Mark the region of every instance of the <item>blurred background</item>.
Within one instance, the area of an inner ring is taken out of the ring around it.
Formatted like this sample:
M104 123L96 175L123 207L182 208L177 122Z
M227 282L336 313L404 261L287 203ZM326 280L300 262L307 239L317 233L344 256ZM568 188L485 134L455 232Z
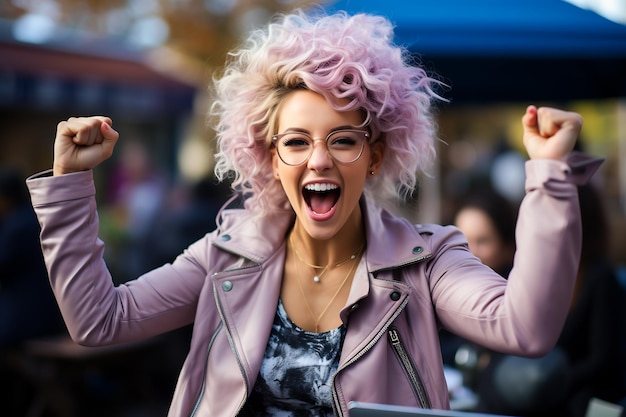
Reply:
M396 26L396 42L406 47L419 63L449 86L442 94L450 101L437 106L441 142L435 178L424 178L412 201L395 209L416 222L451 223L460 200L479 187L493 187L515 206L522 199L525 155L521 141L521 117L528 104L556 106L582 113L585 121L581 138L581 149L607 159L594 181L605 204L610 233L609 258L619 269L626 261L626 0L513 0L506 2L494 0L341 0L337 1L269 0L3 0L0 4L0 167L10 168L25 176L51 168L53 140L57 123L72 116L108 115L122 136L114 156L95 172L103 238L107 244L106 257L117 281L123 282L142 272L170 260L187 245L213 227L215 212L229 191L212 178L214 145L212 132L206 127L207 87L213 74L219 72L229 50L236 46L245 32L267 23L275 13L305 7L385 14ZM23 350L12 351L12 391L0 390L0 404L15 403L4 415L96 415L78 413L81 405L66 392L62 404L51 405L47 388L59 379L59 369L77 368L72 381L91 393L82 395L101 405L108 415L163 415L183 355L187 332L174 338L128 349L143 357L160 357L166 345L172 370L153 374L153 362L130 361L152 382L151 390L134 391L146 381L131 385L90 366L120 352L104 351L94 359L81 351L45 356L59 346L35 345L26 357ZM142 407L145 401L157 406L158 411Z

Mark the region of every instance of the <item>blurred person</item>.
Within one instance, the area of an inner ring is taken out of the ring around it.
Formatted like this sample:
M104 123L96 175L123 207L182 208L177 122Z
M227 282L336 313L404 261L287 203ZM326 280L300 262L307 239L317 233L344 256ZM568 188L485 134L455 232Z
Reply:
M567 373L568 393L565 405L571 416L583 416L590 399L594 397L611 402L619 402L626 395L624 383L625 379L624 346L624 292L617 279L616 270L609 258L609 227L607 215L601 195L592 184L578 186L583 232L583 243L580 264L569 313L563 330L557 344L566 354L569 364Z
M469 250L484 264L506 279L513 266L513 259L515 252L515 239L516 209L510 201L488 184L478 184L458 203L453 219L453 224L463 232L468 241ZM476 390L477 378L490 361L491 352L483 347L472 343L449 332L443 330L440 335L444 363L462 371L465 385L472 390Z
M50 286L39 242L40 229L28 195L28 191L24 184L24 176L20 175L19 171L8 167L0 167L0 347L14 346L26 340L58 333L64 330L64 325Z
M65 333L65 327L57 304L52 293L39 242L40 229L24 183L24 177L19 170L7 167L0 167L0 389L2 401L0 407L0 415L20 415L25 402L23 386L28 383L13 361L13 354L21 350L25 341Z
M151 156L145 145L139 141L133 140L123 144L119 160L112 173L109 183L109 195L107 201L116 225L124 238L117 252L117 264L120 270L128 277L133 277L147 271L151 266L152 251L149 247L152 229L162 207L167 190L167 185L163 176L155 166Z
M219 181L213 176L203 178L192 184L179 184L171 189L162 210L154 217L153 225L148 229L146 241L150 242L149 249L146 254L146 265L151 269L170 262L188 246L216 228L216 219L220 209L232 194L228 183Z
M507 277L513 265L513 258L515 251L515 235L516 213L515 207L501 194L489 186L484 186L478 188L467 196L461 203L454 217L454 223L464 234L468 240L470 251L478 257L482 263L488 266L503 277Z
M626 394L625 386L624 339L624 292L617 279L615 267L609 259L609 225L601 194L590 184L578 186L578 192L582 223L583 238L580 262L569 312L555 349L546 357L534 360L508 356L498 357L489 371L482 375L482 384L479 392L482 411L528 416L585 417L591 398L597 398L614 403L620 403Z
M218 142L216 173L219 179L231 178L242 204L234 207L227 203L221 210L217 228L185 249L174 261L116 287L103 259L104 243L99 239L93 170L112 155L119 136L106 116L71 118L58 124L52 170L29 178L27 182L42 229L41 239L50 279L73 339L88 346L144 339L194 323L190 349L173 396L169 416L347 416L350 400L443 409L450 408L438 337L440 327L495 350L530 356L542 355L554 346L565 318L577 270L581 236L576 184L587 181L598 166L598 160L571 152L583 123L579 114L554 108L529 106L520 120L527 154L527 193L519 211L518 259L506 281L468 251L466 238L454 226L414 225L377 205L376 200L405 197L415 189L418 174L434 162L436 137L432 108L438 84L393 44L392 24L382 16L296 13L278 16L268 27L254 31L240 49L232 53L223 74L215 79L215 99L212 111Z

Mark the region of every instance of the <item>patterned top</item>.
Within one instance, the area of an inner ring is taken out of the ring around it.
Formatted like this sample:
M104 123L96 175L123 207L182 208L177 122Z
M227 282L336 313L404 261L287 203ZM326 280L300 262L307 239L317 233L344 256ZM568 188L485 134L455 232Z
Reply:
M339 358L346 329L343 325L335 329L321 333L308 332L296 326L288 317L280 299L259 375L252 393L239 417L259 417L263 416L282 417L333 417L331 387L332 377L338 367Z

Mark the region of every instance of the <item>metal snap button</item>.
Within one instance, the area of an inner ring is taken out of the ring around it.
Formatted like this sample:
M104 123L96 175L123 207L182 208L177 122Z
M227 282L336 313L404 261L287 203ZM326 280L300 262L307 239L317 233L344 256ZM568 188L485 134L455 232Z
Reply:
M228 292L232 290L233 286L232 282L230 281L226 281L222 283L222 289L226 292Z

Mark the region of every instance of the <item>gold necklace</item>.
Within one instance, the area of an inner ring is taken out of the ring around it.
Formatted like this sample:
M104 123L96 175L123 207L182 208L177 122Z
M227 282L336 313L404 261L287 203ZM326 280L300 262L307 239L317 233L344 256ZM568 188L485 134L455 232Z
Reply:
M321 273L316 273L313 277L313 281L317 283L321 282L321 277L330 269L334 269L338 267L351 260L354 260L364 247L365 243L363 242L354 254L347 258L339 262L332 266L332 268L330 264L324 265L326 266L320 265L310 264L304 260L298 251L294 243L293 234L290 234L290 242L295 254L300 261L307 266L313 269L322 269Z
M354 269L358 262L355 261L350 268L346 276L345 276L330 300L326 306L322 311L316 318L314 313L309 303L300 280L300 276L298 264L292 257L296 273L296 280L302 296L311 317L314 321L315 328L315 332L318 333L319 331L319 322L325 314L344 286L354 270ZM351 259L355 259L356 255L351 258ZM359 249L358 255L361 249ZM362 244L361 248L364 246ZM348 261L344 261L344 263Z

